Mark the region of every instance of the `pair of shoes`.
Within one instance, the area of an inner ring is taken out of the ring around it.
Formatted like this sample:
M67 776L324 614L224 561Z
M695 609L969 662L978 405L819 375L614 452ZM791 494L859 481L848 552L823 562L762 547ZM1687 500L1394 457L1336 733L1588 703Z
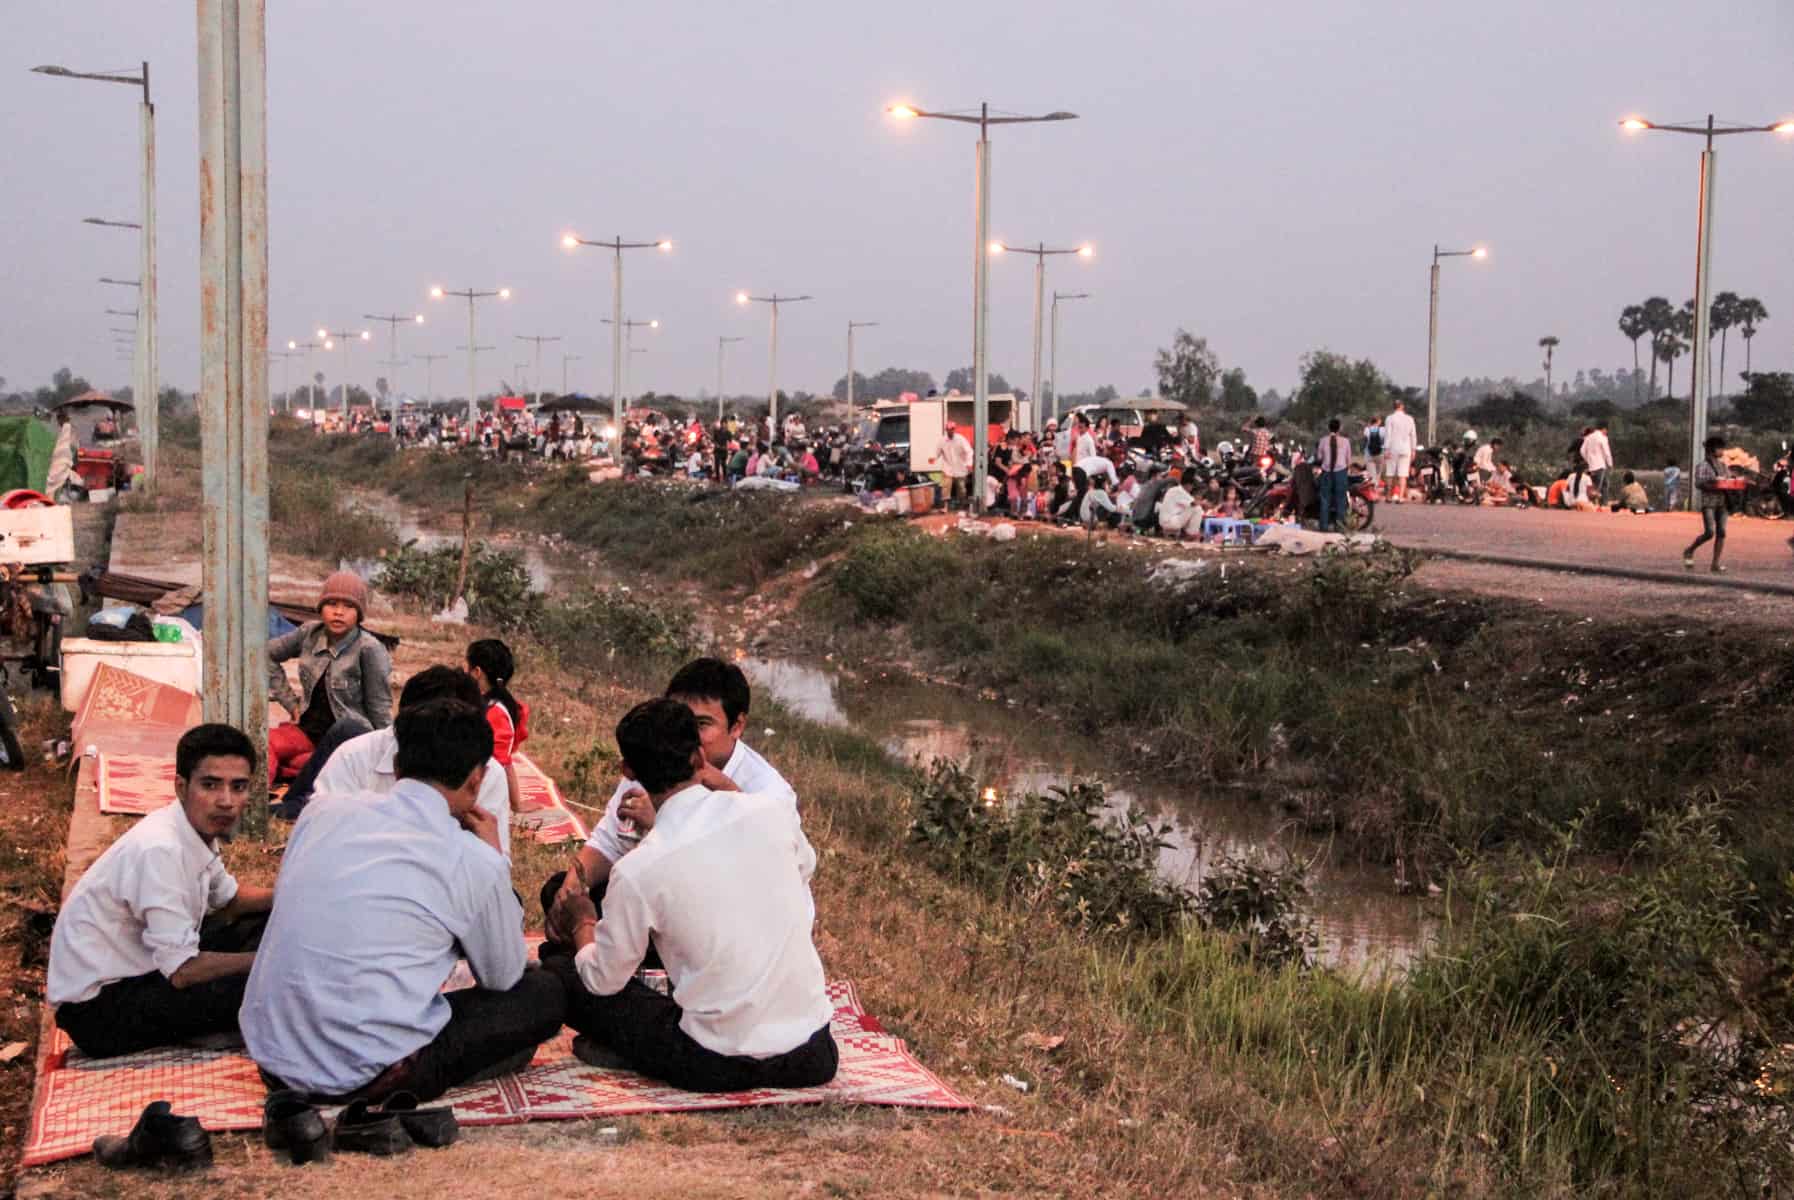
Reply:
M270 1150L287 1150L291 1162L295 1165L328 1161L332 1150L331 1130L317 1109L297 1091L288 1089L271 1093L264 1102L263 1141Z
M1692 553L1684 553L1682 560L1683 566L1685 570L1693 570L1694 566L1694 562Z
M173 1171L207 1168L213 1164L213 1151L210 1136L196 1118L175 1115L168 1101L154 1101L146 1107L128 1135L102 1135L94 1140L93 1153L97 1161L108 1168L155 1167Z
M419 1108L417 1098L410 1092L395 1092L377 1106L366 1100L355 1100L339 1114L334 1133L336 1147L341 1150L387 1156L409 1152L414 1144L430 1148L446 1147L458 1139L458 1122L449 1107Z

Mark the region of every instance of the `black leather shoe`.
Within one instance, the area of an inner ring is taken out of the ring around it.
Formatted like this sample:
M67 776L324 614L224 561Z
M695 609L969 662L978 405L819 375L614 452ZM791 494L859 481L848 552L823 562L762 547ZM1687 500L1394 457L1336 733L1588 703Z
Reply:
M321 1114L296 1091L282 1090L270 1094L265 1101L263 1131L265 1144L272 1150L286 1150L295 1165L329 1160L331 1152L331 1133Z
M337 1119L334 1132L334 1145L337 1150L387 1156L409 1153L413 1144L397 1115L372 1108L367 1100L356 1100L343 1109Z
M419 1108L416 1096L409 1092L399 1092L391 1095L381 1104L381 1111L396 1116L405 1132L415 1144L430 1148L441 1148L453 1144L458 1138L458 1122L451 1108L446 1106Z
M172 1170L191 1170L212 1166L213 1152L209 1133L202 1128L197 1118L174 1115L168 1101L156 1101L147 1106L128 1135L103 1135L95 1139L92 1149L96 1160L108 1168L157 1167Z

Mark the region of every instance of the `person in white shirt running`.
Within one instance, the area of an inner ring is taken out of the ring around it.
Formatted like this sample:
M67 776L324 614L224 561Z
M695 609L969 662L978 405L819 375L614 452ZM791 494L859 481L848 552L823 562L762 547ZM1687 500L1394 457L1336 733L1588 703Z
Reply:
M238 1029L238 1011L272 896L271 889L239 885L220 859L217 839L231 833L243 811L257 764L256 748L247 736L230 725L204 724L184 732L176 747L174 802L147 815L110 846L81 876L57 917L52 936L45 993L55 1010L55 1020L85 1055L110 1057Z
M617 725L616 738L626 772L642 786L656 815L653 827L637 849L613 866L603 919L586 893L577 889L564 895L554 908L553 923L566 931L576 953L544 962L566 989L567 1021L584 1039L619 1056L635 1071L692 1092L819 1087L835 1076L839 1055L830 1030L832 1007L811 933L816 914L808 883L816 858L783 796L713 791L700 781L711 770L691 708L666 697L637 705ZM663 995L634 977L652 937L665 964L672 995Z
M1388 500L1395 503L1405 502L1407 497L1407 482L1417 445L1417 432L1413 418L1406 412L1404 402L1397 399L1393 411L1384 423L1384 457L1387 479L1392 480Z
M715 658L699 658L685 665L671 678L664 695L689 707L696 721L705 758L699 781L714 791L733 791L779 796L796 815L798 803L795 791L777 770L743 740L752 696L746 676L737 665ZM568 870L551 874L540 891L541 906L546 917L562 894L580 890L580 880L597 909L602 910L612 868L641 843L656 819L645 789L626 777L617 786L600 821ZM545 958L568 951L567 941L551 922L540 955Z
M946 501L949 509L953 508L959 500L970 500L969 481L973 465L974 451L971 443L957 427L950 425L946 436L933 458L940 466L948 484Z

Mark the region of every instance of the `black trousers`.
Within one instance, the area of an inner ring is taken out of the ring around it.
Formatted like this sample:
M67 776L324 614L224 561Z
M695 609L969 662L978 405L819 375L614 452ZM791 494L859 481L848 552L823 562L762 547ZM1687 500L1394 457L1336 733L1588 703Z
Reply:
M826 1024L801 1045L784 1054L765 1059L720 1054L701 1045L679 1027L682 1011L674 1000L633 979L615 996L596 996L587 991L570 957L557 957L544 965L559 976L567 989L567 1024L620 1055L635 1071L691 1092L732 1092L771 1088L803 1088L819 1086L833 1079L838 1068L838 1051Z
M551 911L556 897L565 882L566 871L558 871L549 876L540 892L539 899L545 919ZM538 957L545 961L551 957L572 955L573 947L557 941L544 940L539 949ZM604 897L607 891L607 881L601 881L589 889L588 894L598 913L602 917ZM663 964L651 942L642 966L649 969L662 969Z
M89 1057L111 1057L174 1044L199 1036L236 1031L248 974L214 980L178 989L157 971L106 984L97 995L85 1001L58 1005L54 1020ZM230 954L255 950L268 919L264 913L229 922L209 922L201 930L200 950Z
M447 993L451 1019L431 1042L385 1070L361 1088L343 1095L309 1094L308 1099L317 1104L339 1104L362 1098L377 1102L401 1091L413 1093L421 1103L432 1100L454 1087L513 1063L520 1069L539 1045L557 1035L565 1022L566 992L560 977L532 966L511 989L503 991L474 987ZM264 1081L275 1091L289 1086L277 1077L263 1070Z

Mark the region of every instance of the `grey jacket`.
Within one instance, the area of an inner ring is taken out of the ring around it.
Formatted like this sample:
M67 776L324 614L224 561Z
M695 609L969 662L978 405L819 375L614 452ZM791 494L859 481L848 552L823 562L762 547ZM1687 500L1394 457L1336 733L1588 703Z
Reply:
M268 642L270 697L296 715L302 712L321 676L328 672L327 692L334 720L353 715L362 718L374 729L386 728L392 723L393 705L390 681L391 663L384 645L358 627L332 649L321 621L310 621L294 631ZM296 657L299 661L300 689L296 694L281 664Z

